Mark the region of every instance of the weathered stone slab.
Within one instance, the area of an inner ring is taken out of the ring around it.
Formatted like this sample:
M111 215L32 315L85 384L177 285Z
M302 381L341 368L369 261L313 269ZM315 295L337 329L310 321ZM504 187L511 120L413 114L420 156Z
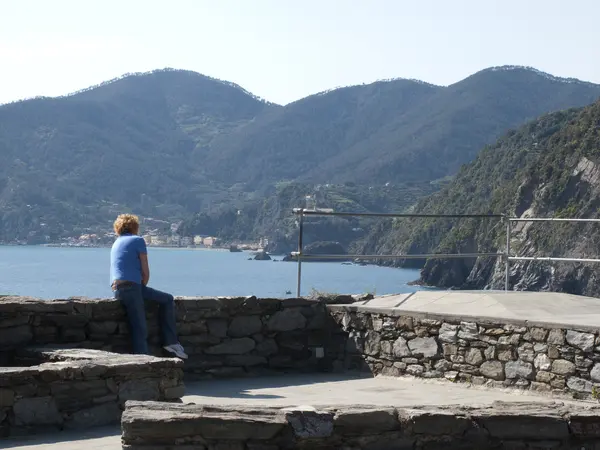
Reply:
M178 405L153 402L127 402L125 411L122 417L122 436L124 443L144 443L151 444L156 441L166 444L174 444L185 438L201 443L207 440L226 440L230 441L259 440L266 440L274 438L287 424L285 415L276 409L262 409L243 407L228 408L215 406L209 407L191 404L187 405Z
M359 434L375 433L400 429L400 425L395 408L360 409L354 408L345 408L337 411L333 422L336 433L352 435Z

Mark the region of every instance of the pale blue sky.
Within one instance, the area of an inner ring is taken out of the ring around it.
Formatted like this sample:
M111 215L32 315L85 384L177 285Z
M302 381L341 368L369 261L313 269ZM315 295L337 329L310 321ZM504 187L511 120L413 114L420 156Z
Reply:
M398 77L415 78L438 84L450 84L486 67L505 64L528 65L553 74L600 83L600 0L281 0L0 0L0 103L38 95L61 95L130 72L169 67L193 70L211 76L235 82L259 96L283 104L329 88Z

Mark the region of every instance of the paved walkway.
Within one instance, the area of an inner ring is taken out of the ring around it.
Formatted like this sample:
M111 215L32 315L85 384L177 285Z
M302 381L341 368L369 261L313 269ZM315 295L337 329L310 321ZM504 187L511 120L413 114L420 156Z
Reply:
M387 310L391 309L409 312L444 315L456 315L466 318L503 319L513 321L527 321L538 325L547 324L558 326L576 326L596 328L600 327L600 299L561 293L533 292L475 291L425 291L408 294L381 296L370 300L354 303L375 310Z
M516 402L531 401L552 402L553 398L514 391L492 390L439 381L408 378L340 376L324 374L325 375L311 375L208 381L188 384L188 394L184 398L185 402L212 404L242 404L286 406L313 405L311 406L361 404L403 406L420 405L449 405L453 404L488 405L495 401ZM84 432L63 432L41 437L13 438L0 441L0 448L7 449L34 450L121 450L120 430L117 426ZM568 403L583 403L572 401Z

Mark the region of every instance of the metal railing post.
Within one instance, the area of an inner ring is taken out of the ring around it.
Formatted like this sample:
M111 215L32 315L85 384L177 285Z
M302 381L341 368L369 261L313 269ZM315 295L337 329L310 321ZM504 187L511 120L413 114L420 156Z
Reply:
M506 219L507 223L506 224L506 234L507 232L506 241L506 246L505 267L505 292L508 292L509 288L510 266L510 251L511 229L511 219L507 215Z
M301 277L302 263L301 258L302 260L303 242L303 229L304 213L304 209L299 210L299 223L298 246L298 252L297 256L298 260L297 269L297 298L301 297Z

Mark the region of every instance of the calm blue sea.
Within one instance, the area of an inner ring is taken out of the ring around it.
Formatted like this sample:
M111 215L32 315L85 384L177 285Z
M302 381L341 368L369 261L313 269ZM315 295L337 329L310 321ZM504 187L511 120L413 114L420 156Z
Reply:
M176 295L189 296L243 296L250 295L276 297L285 297L288 290L295 294L296 288L297 263L247 260L251 254L212 250L174 249L149 248L149 257L151 275L150 286ZM29 246L0 246L0 294L24 295L48 299L74 296L107 297L112 295L109 285L109 248L60 248ZM373 292L380 294L412 292L420 288L406 285L419 277L418 271L370 266L346 265L339 263L313 263L303 263L302 294L307 296L313 288L320 291L340 293L358 293Z

